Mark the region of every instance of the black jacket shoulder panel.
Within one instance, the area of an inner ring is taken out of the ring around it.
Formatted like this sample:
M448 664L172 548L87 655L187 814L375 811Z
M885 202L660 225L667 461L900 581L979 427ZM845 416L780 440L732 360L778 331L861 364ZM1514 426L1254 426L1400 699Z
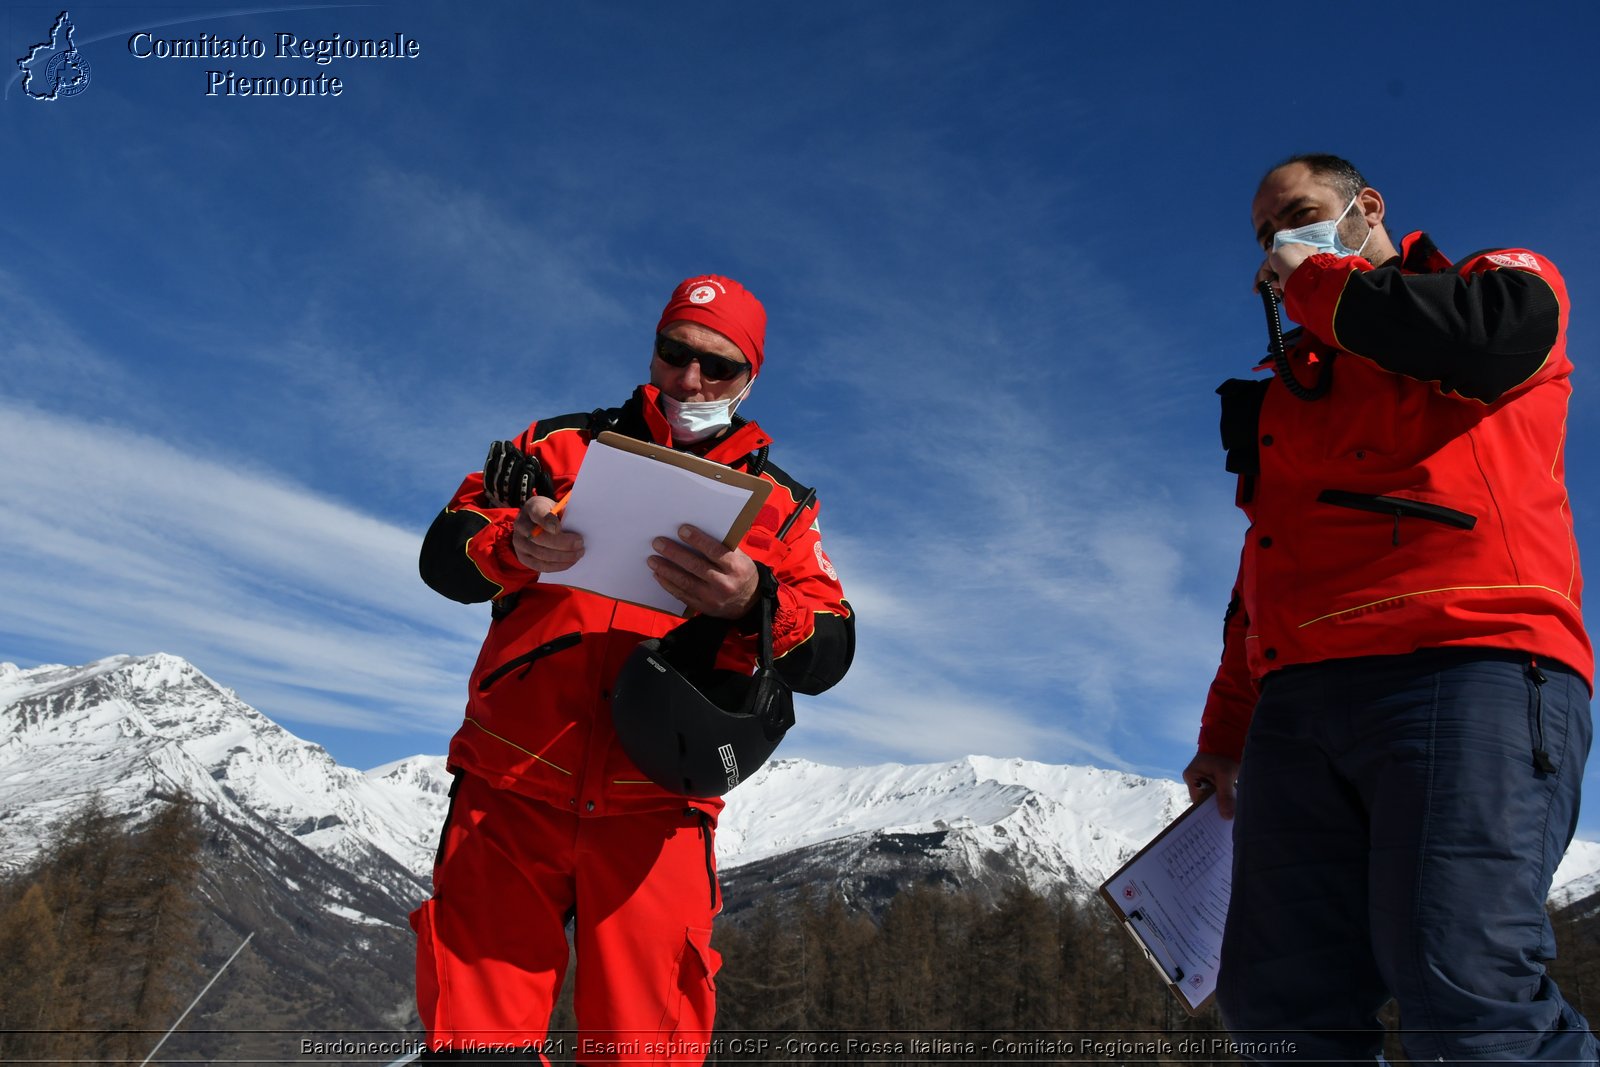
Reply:
M789 493L794 503L798 504L805 496L809 492L809 488L795 479L779 466L769 460L764 466L763 473L771 477L775 482Z
M536 425L537 431L536 440L543 440L554 433L566 430L586 430L590 428L591 412L580 412L539 419Z
M536 425L536 441L541 441L558 431L576 430L586 432L591 439L608 430L636 439L648 441L651 435L642 415L640 398L636 395L620 406L565 414L540 419Z
M1350 273L1333 322L1341 346L1389 371L1436 384L1441 392L1490 404L1530 379L1541 367L1560 338L1560 303L1549 282L1533 272L1517 270L1470 271L1462 269L1494 248L1452 264L1429 243L1431 259L1420 272L1406 273L1422 248L1421 238L1413 242L1403 271L1394 259L1373 270Z

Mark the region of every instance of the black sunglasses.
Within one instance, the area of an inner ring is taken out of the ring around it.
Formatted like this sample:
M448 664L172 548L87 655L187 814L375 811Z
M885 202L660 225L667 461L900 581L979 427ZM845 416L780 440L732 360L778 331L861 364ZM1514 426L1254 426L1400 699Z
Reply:
M710 381L728 381L749 369L749 363L698 350L675 339L657 334L654 354L665 363L674 368L685 368L693 361L698 361L703 376Z

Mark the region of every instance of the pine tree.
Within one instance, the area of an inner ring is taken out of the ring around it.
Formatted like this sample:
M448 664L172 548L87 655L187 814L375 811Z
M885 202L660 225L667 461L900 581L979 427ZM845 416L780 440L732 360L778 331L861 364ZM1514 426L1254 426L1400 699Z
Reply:
M120 900L121 935L127 951L118 998L125 1024L123 1040L111 1043L110 1053L125 1058L146 1051L146 1034L165 1030L185 1003L176 982L195 974L193 963L199 955L197 916L192 891L200 873L200 824L187 797L175 797L132 839L125 863L108 888Z
M51 1034L26 1032L60 1030L67 1022L60 1016L62 1005L60 992L65 982L65 964L56 935L54 918L44 886L35 881L25 886L13 886L0 893L0 976L0 1062L17 1062L33 1059L54 1058L60 1054Z
M105 1059L104 1043L108 1027L115 1023L109 1014L118 997L115 969L119 951L110 916L118 904L109 885L114 870L124 862L128 841L122 822L109 811L97 793L57 825L47 842L36 874L52 907L55 934L63 966L63 979L58 994L56 1046L64 1056Z
M880 1025L893 1029L921 1029L932 1025L938 1013L941 944L947 943L951 933L946 922L941 921L942 893L921 887L915 887L895 895L886 910L873 969L877 983L882 989Z
M871 978L868 970L873 946L878 936L876 928L867 917L852 914L837 890L832 891L819 903L809 897L798 919L802 938L808 1026L826 1031L852 1031L872 1027L867 1001Z
M4 1030L29 1029L48 1032L8 1035L4 1059L18 1058L23 1047L45 1058L102 1062L136 1061L176 1014L179 994L174 983L188 979L197 951L197 916L191 895L200 870L198 821L191 804L180 796L164 807L143 829L130 833L97 795L53 827L38 860L0 891L8 905L0 925L0 974L5 978L0 1010Z
M718 977L718 1027L731 1032L745 1030L800 1030L806 1027L803 942L794 929L796 907L779 903L775 897L763 897L754 907L751 917L736 929L725 923L719 929L716 944L723 956L723 965Z
M1056 924L1047 901L1021 882L1006 887L998 904L979 921L977 941L991 979L980 987L979 1013L991 1029L1027 1031L1049 1028L1052 1018L1053 991L1058 979L1055 942Z

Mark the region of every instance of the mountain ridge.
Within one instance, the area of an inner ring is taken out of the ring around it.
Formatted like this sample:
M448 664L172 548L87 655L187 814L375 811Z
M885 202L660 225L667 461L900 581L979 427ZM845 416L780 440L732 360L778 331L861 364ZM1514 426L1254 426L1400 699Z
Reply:
M17 871L38 854L52 825L96 793L111 811L137 823L180 792L194 798L205 824L201 961L214 970L251 930L262 934L190 1020L190 1033L168 1049L204 1058L282 1055L269 1033L306 1027L413 1031L410 910L430 892L432 857L449 799L443 755L414 755L363 771L341 765L322 747L300 739L177 655L112 656L81 667L0 665L0 871ZM1182 810L1188 801L1182 784L1114 770L975 755L938 763L840 768L792 758L771 761L730 794L716 839L725 913L735 924L759 901L819 890L838 892L849 906L879 918L898 891L917 885L972 891L992 900L1020 880L1039 892L1091 897L1099 883ZM1600 845L1576 841L1560 871L1552 903L1600 907ZM243 1028L269 1035L250 1039L220 1036Z
M113 655L80 667L50 664L27 668L0 662L0 830L13 839L0 870L24 862L48 819L95 788L137 810L137 794L181 790L291 836L326 860L357 865L380 854L405 871L417 896L425 893L450 782L441 755L418 754L363 771L341 765L321 746L298 738L179 656L159 652L147 656ZM1088 891L1182 811L1188 800L1182 783L1099 767L1049 764L1013 757L972 755L937 763L835 767L795 758L775 758L730 794L716 834L719 868L725 871L862 834L943 834L960 842L971 858L984 851L1013 856L1035 889L1068 881L1076 892ZM1600 844L1578 841L1558 877L1551 897L1571 899L1600 890ZM58 789L38 789L55 771Z

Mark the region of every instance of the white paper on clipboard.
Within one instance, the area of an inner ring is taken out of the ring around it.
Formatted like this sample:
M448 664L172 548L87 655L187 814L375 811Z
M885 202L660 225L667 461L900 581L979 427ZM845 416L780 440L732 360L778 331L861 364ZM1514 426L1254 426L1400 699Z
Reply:
M659 586L645 561L656 552L651 543L656 536L679 540L678 527L688 523L727 543L741 538L761 501L754 500L756 489L766 485L760 479L705 461L604 433L589 446L561 517L562 530L582 534L585 554L572 568L541 577L542 582L567 585L681 616L686 606Z
M1232 823L1219 815L1214 792L1188 809L1100 887L1100 892L1165 977L1167 984L1190 1014L1198 1014L1214 994L1220 963L1222 937L1231 891L1232 855Z

